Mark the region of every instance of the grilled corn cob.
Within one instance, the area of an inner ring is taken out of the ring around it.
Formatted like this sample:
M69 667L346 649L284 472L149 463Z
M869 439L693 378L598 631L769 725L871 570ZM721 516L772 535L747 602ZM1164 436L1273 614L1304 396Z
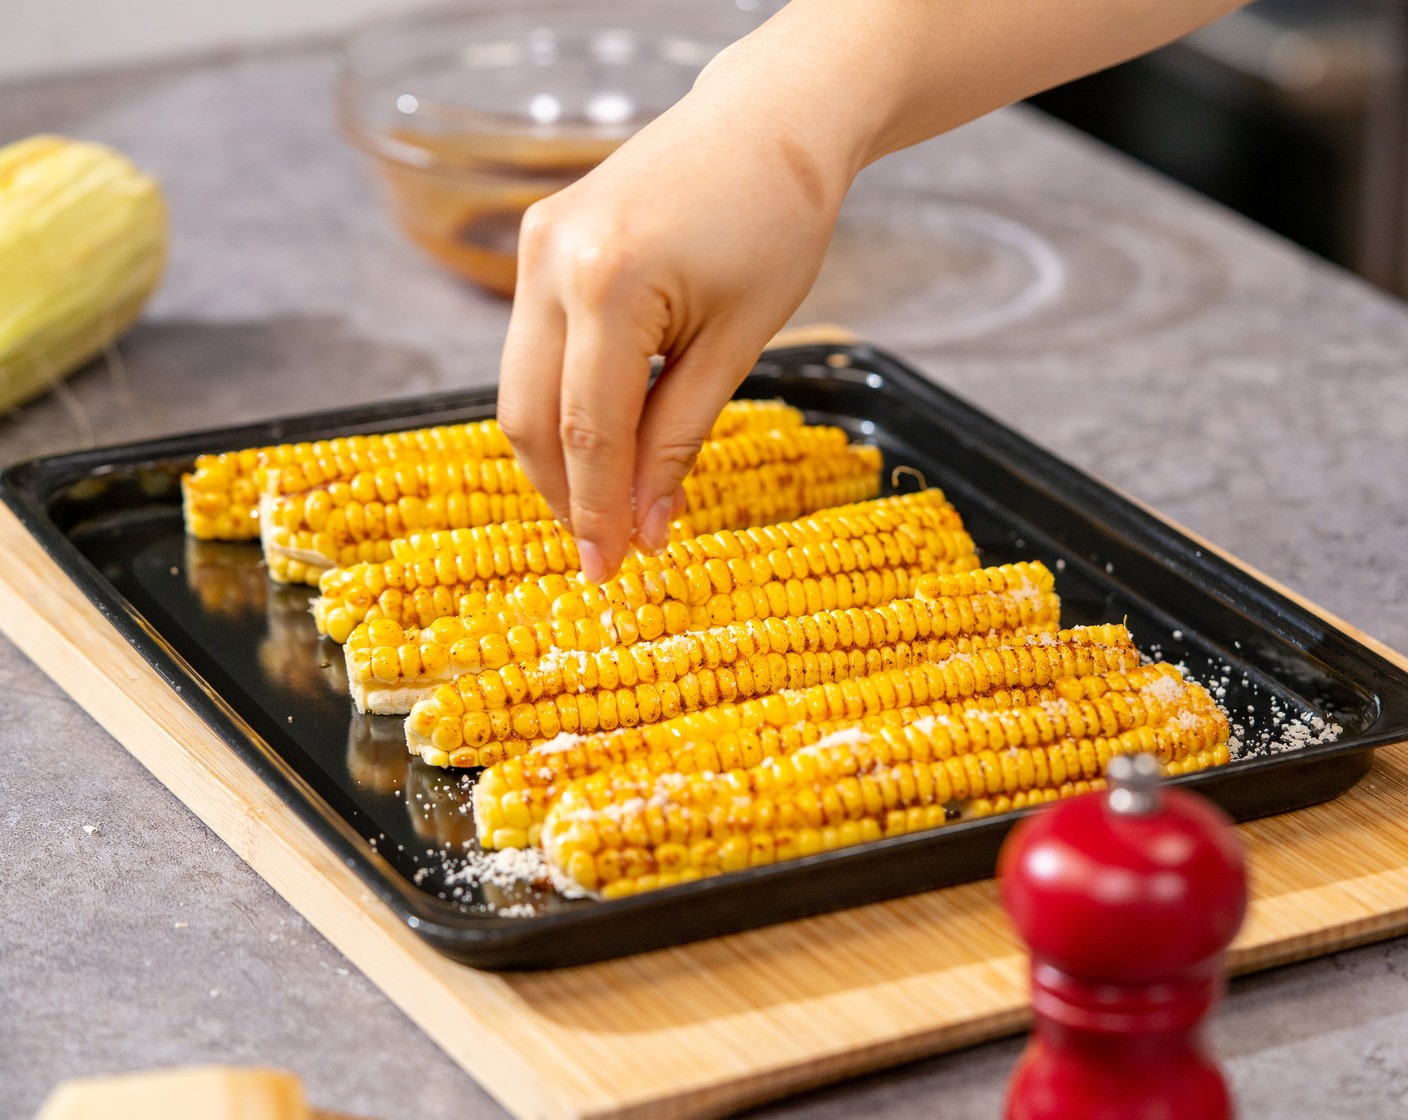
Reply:
M1110 690L1106 697L1055 700L1019 710L969 709L869 731L845 730L789 755L773 757L749 769L716 774L652 774L633 781L618 773L597 773L569 784L547 815L541 837L550 872L558 885L611 898L939 826L974 806L980 811L1080 792L1098 783L1110 758L1117 753L1149 751L1185 770L1226 761L1227 720L1200 685L1165 676L1130 697Z
M1096 692L1098 675L1125 671L1125 690L1151 683L1161 670L1139 668L1139 653L1123 625L1076 628L998 645L964 644L940 661L746 701L676 717L656 725L589 736L565 736L485 769L476 783L475 812L479 841L486 848L536 844L542 821L559 790L578 777L628 764L645 773L722 771L750 767L773 755L790 753L846 727L867 730L972 706L1010 709L1057 698L1056 683L1083 677L1086 691Z
M550 517L546 502L532 488L515 459L491 459L398 464L360 473L352 478L286 496L260 495L260 534L270 575L279 581L316 583L321 571L333 566L386 560L390 555L389 540L423 530L447 529ZM876 448L848 446L843 429L801 426L790 430L748 433L705 443L684 486L690 520L700 532L798 516L815 508L873 496L879 489L880 454Z
M1017 564L922 579L928 593L868 609L828 610L799 617L750 621L592 653L554 651L534 662L510 663L457 678L414 706L406 723L411 751L436 765L485 766L566 731L583 732L649 723L714 704L936 660L951 652L944 639L1021 629L1031 632L1055 630L1059 607L1050 572L1039 564Z
M977 556L956 512L939 490L823 510L800 520L693 537L688 519L676 523L662 557L628 556L620 576L599 593L576 574L577 553L569 535L553 522L422 533L391 544L393 559L382 564L362 564L324 571L312 610L321 632L343 643L361 621L387 617L405 627L425 627L436 618L488 609L483 592L511 590L516 583L530 584L505 601L499 631L549 617L591 632L606 610L631 609L637 617L614 625L619 637L654 632L658 620L667 634L778 612L783 606L816 601L823 591L804 582L813 577L900 566L938 571L977 567ZM563 648L591 648L585 633L558 637ZM854 580L852 599L840 605L877 605ZM774 580L798 581L767 590L756 585ZM689 607L688 617L665 604L669 600ZM562 574L575 576L575 583L553 579ZM737 601L746 589L750 604Z
M513 452L494 419L388 433L371 434L247 449L197 457L193 470L182 478L186 533L201 539L253 539L259 536L258 501L260 493L288 494L337 481L347 481L360 472L401 463L446 459L512 458ZM803 425L801 412L776 400L739 400L726 404L709 438L720 439L751 431L794 428Z

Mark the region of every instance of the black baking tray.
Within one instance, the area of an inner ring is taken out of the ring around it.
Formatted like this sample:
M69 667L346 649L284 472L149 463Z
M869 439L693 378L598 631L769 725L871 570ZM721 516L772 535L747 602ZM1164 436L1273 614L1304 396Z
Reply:
M307 611L308 591L267 582L254 544L201 544L182 536L178 479L198 453L490 416L495 404L492 389L415 399L33 460L0 474L0 494L66 573L195 711L404 921L444 953L479 967L556 967L629 954L991 875L1001 841L1020 814L956 822L942 828L706 880L620 901L566 900L549 890L488 876L471 840L472 774L440 771L407 759L397 719L355 716L337 680L340 651L317 638ZM1395 665L1128 500L870 346L806 346L767 353L738 395L779 397L883 450L888 467L911 466L958 505L988 564L1037 557L1056 571L1065 624L1126 620L1144 651L1180 663L1219 694L1246 749L1229 766L1177 779L1243 820L1302 807L1337 796L1367 772L1374 748L1408 738L1408 676ZM1319 731L1331 723L1342 729L1330 742Z

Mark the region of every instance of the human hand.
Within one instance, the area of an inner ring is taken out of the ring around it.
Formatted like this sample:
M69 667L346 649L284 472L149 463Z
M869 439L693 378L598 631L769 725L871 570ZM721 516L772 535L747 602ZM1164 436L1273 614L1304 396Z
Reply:
M584 574L598 582L616 571L633 537L649 551L663 548L681 482L719 412L769 339L794 312L816 277L845 191L861 167L885 154L956 126L996 107L1157 46L1238 5L1241 0L1074 0L994 5L988 0L791 0L774 18L715 58L686 97L581 180L529 209L520 236L518 286L501 368L499 419L529 478L577 537ZM650 387L650 360L663 354L664 371Z
M586 177L529 209L520 236L518 286L502 364L498 416L529 478L577 538L584 574L596 581L615 573L633 540L649 552L664 548L670 519L681 511L680 485L715 420L766 344L802 301L820 267L842 198L854 172L849 157L824 135L824 123L750 103L747 83L711 81L708 73L690 94ZM664 369L650 386L652 355L664 356Z

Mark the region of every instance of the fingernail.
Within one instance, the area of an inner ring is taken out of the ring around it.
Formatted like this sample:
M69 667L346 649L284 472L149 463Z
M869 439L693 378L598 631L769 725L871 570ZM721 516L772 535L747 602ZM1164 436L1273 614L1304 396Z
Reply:
M670 496L656 500L651 506L635 534L636 541L641 549L653 555L660 555L668 545L673 500Z
M599 548L592 542L579 539L577 545L582 574L589 583L599 584L606 578L607 570L603 556Z

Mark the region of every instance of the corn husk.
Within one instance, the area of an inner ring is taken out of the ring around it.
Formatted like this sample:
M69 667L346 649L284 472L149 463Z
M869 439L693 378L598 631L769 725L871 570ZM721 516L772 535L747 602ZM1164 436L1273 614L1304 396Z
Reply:
M102 145L43 134L0 147L0 413L9 411L92 359L133 322L158 283L166 260L167 224L165 204L158 185L122 155Z

